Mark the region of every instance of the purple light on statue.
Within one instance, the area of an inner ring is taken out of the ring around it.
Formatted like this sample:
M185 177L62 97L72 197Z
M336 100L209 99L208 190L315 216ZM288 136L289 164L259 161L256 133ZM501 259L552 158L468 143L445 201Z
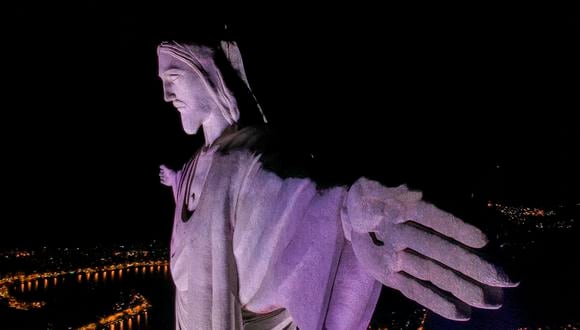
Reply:
M259 128L241 125L245 117L265 118L248 85L240 53L234 42L222 42L211 45L164 42L158 47L159 75L163 83L164 97L180 113L183 130L188 134L195 134L202 128L206 144L177 172L161 164L160 182L172 188L176 204L172 237L170 270L176 287L176 311L177 329L240 329L250 324L256 328L347 329L367 329L383 285L393 288L434 312L452 320L468 320L472 307L494 309L501 307L501 288L516 286L498 268L464 247L481 248L488 242L485 235L478 229L424 201L420 192L411 191L404 186L390 188L362 177L351 186L319 190L310 179L282 178L262 167L261 154L253 148L263 135ZM253 106L240 113L238 95L250 96ZM454 298L440 294L440 289L452 293Z

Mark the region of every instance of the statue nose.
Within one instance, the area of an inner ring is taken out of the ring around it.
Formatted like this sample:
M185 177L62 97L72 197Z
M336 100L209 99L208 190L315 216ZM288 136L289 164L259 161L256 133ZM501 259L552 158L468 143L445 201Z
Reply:
M173 93L169 93L165 92L164 95L164 100L167 102L171 102L175 99L175 95Z
M175 101L175 95L172 89L169 85L170 84L164 84L163 87L164 100L167 102L172 102L174 99Z

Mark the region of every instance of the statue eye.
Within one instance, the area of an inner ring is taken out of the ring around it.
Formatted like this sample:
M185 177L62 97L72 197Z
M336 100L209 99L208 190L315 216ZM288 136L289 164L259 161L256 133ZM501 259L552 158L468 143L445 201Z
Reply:
M174 81L178 79L182 76L181 72L180 72L177 70L170 69L170 70L165 71L162 76L162 80L163 80L168 83L174 82Z
M168 83L169 82L174 82L182 76L178 74L171 74L167 76Z

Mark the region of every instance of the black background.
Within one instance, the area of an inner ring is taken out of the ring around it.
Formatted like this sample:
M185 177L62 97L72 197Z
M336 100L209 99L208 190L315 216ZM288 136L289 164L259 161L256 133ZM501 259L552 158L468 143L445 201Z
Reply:
M406 183L425 192L426 198L459 212L463 201L472 197L499 200L516 205L547 206L563 202L578 203L578 126L575 117L578 109L579 35L578 15L570 8L552 6L442 7L389 7L346 4L316 9L299 4L257 8L221 3L210 5L167 3L160 4L126 3L122 5L92 1L79 5L52 5L22 4L17 8L3 10L2 167L4 175L2 206L2 246L22 246L42 243L66 245L120 240L168 240L172 211L171 193L158 183L158 164L180 165L200 143L199 137L187 137L181 130L178 113L162 100L161 84L158 80L155 47L160 39L221 36L224 24L240 44L250 82L271 123L315 155L328 181L349 182L362 174L391 185Z

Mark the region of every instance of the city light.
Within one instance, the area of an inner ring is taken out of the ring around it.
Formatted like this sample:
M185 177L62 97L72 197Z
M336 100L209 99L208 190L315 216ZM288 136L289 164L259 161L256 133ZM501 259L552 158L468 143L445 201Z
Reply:
M138 294L133 294L130 301L124 309L120 311L100 318L97 322L88 324L80 327L80 329L87 330L106 328L115 329L119 326L119 329L123 329L124 322L127 321L129 328L132 328L132 320L135 316L139 322L142 313L147 321L147 310L152 306L142 295Z
M149 260L145 261L138 261L127 263L94 267L81 268L67 271L47 272L40 273L8 275L0 278L0 300L6 300L9 307L21 310L27 310L41 308L47 304L41 301L29 302L19 300L11 294L9 288L19 282L21 292L27 291L31 291L34 282L35 291L38 287L38 279L42 280L45 289L47 286L47 279L53 278L53 285L56 286L60 277L64 280L64 276L73 274L77 276L77 281L81 282L83 273L89 279L91 274L94 274L94 281L98 281L100 272L102 272L103 280L105 280L107 270L112 272L119 271L120 275L123 269L133 268L137 269L141 266L144 270L147 267L156 267L164 266L164 269L168 264L168 260Z

